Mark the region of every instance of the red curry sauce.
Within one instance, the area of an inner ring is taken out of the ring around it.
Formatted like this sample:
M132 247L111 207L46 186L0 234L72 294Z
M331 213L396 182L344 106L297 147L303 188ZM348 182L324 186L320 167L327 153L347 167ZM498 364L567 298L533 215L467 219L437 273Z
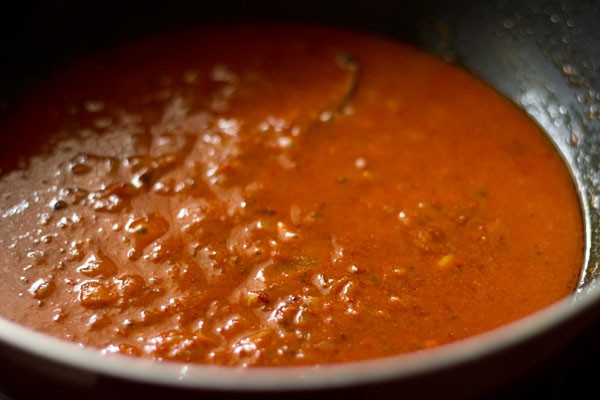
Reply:
M538 127L511 103L468 74L409 47L365 35L320 28L271 26L228 26L164 34L90 57L31 92L0 123L4 143L0 184L1 315L26 326L74 342L114 352L167 360L230 365L291 365L333 363L417 351L472 336L530 314L570 294L576 286L583 255L583 230L578 200L570 176L557 152Z

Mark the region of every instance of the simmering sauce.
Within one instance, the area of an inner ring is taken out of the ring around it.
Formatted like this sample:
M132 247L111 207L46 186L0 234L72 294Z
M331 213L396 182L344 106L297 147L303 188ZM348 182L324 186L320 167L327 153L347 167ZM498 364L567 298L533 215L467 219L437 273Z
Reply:
M342 362L419 351L472 336L523 317L570 294L576 286L583 257L583 228L578 200L568 169L540 129L511 103L467 73L408 47L372 36L324 28L289 26L222 26L162 34L86 58L32 91L1 118L2 150L0 185L0 315L27 327L105 351L165 360L226 365L300 365Z

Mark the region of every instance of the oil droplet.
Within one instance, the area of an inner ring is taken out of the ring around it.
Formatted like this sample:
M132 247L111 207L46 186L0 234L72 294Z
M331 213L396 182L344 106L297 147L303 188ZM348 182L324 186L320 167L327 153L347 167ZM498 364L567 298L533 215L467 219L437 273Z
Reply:
M98 281L84 281L80 287L79 301L84 307L91 308L99 308L108 306L118 299L112 288Z
M55 283L51 280L39 279L35 281L29 289L29 291L36 299L40 300L45 298L49 296L53 292L55 288Z
M87 276L94 277L105 277L103 278L114 276L117 272L117 267L115 263L109 258L105 255L101 253L97 255L93 254L87 258L83 264L77 268L77 271Z

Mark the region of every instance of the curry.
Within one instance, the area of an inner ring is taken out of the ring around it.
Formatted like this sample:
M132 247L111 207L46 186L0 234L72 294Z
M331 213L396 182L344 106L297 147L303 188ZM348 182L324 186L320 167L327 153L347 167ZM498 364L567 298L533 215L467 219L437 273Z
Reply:
M1 315L26 327L103 351L163 360L237 366L281 366L337 363L414 352L461 340L522 318L569 295L576 287L583 258L583 227L578 198L568 170L545 134L516 106L466 72L405 45L374 36L322 27L227 25L164 33L89 56L32 89L0 119L2 147L0 186Z

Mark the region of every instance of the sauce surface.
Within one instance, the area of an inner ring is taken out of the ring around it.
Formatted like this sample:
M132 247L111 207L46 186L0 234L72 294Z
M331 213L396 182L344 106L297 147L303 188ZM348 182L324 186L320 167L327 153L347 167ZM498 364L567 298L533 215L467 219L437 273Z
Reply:
M467 73L408 47L371 36L323 28L279 26L224 26L162 34L89 57L34 90L0 120L2 147L0 186L1 315L33 329L110 352L167 360L228 365L298 365L342 362L417 351L469 337L523 317L570 294L576 286L583 257L583 228L578 200L570 176L557 152L538 127L511 103Z

